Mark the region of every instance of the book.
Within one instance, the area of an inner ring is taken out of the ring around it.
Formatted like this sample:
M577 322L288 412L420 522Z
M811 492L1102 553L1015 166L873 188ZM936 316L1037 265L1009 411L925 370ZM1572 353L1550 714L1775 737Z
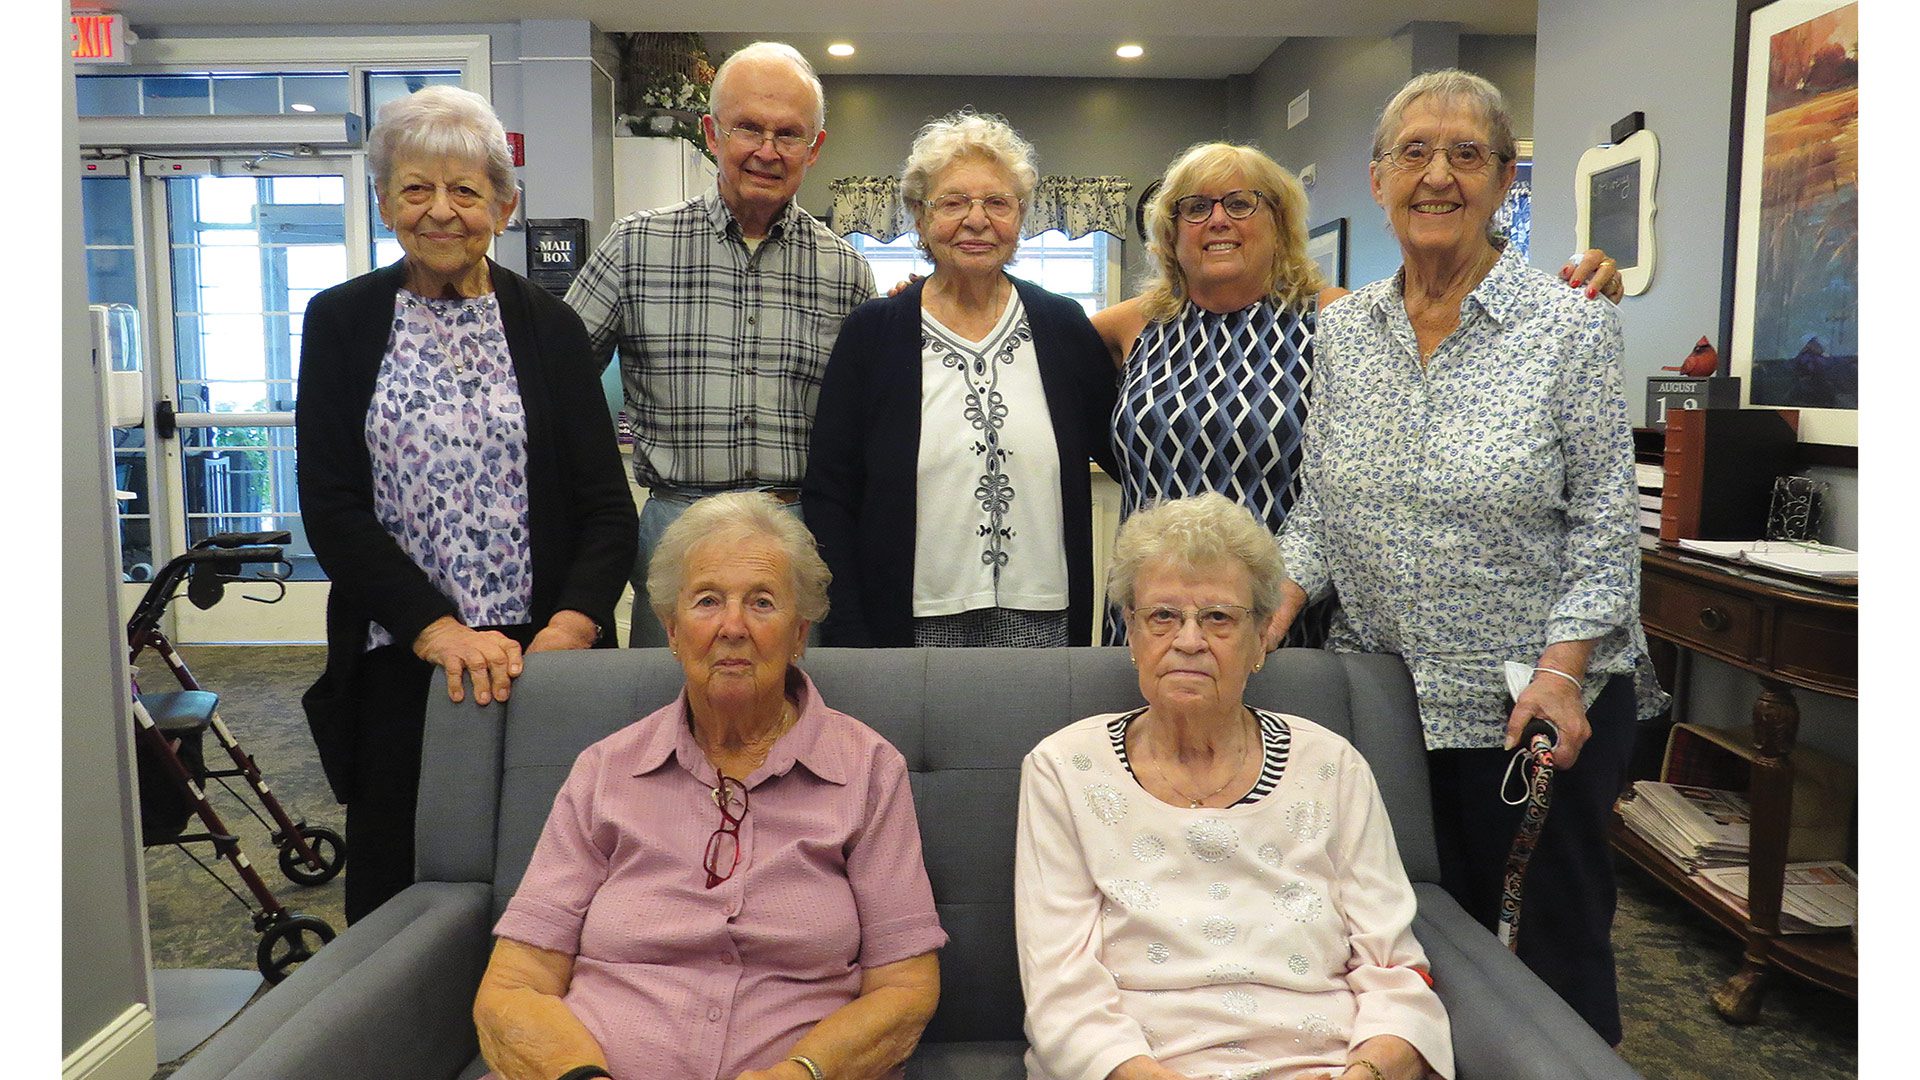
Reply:
M1854 550L1808 541L1710 541L1683 537L1676 543L1683 550L1798 576L1830 580L1858 580L1858 553Z
M1764 532L1775 477L1792 470L1797 462L1797 410L1747 409L1701 409L1670 412L1665 439L1661 540L1670 543L1684 538L1733 539L1757 536Z
M1635 486L1643 490L1659 491L1664 485L1664 470L1663 465L1657 463L1635 462Z

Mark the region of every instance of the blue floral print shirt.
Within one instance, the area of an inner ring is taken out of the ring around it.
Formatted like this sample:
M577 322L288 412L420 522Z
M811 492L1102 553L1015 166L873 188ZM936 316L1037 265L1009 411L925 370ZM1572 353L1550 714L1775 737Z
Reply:
M365 433L371 461L375 512L385 529L457 608L462 622L473 627L523 624L531 619L532 580L529 549L525 416L496 295L456 299L426 298L401 288L396 297L392 331L367 414ZM370 626L368 649L393 641L384 627Z
M1462 304L1460 325L1422 365L1403 297L1403 271L1330 305L1320 316L1303 464L1304 487L1281 535L1288 574L1316 599L1334 589L1341 599L1328 647L1400 654L1412 671L1429 749L1499 747L1512 706L1504 682L1503 661L1535 664L1544 647L1558 641L1596 639L1585 690L1590 705L1611 673L1639 673L1644 704L1658 702L1638 615L1639 558L1631 431L1623 389L1620 328L1612 304L1587 301L1509 249Z

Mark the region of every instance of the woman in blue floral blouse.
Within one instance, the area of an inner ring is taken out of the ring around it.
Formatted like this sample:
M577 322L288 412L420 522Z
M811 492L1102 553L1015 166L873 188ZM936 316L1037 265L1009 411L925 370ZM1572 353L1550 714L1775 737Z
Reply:
M1619 321L1612 305L1589 303L1491 238L1489 224L1515 174L1514 139L1499 91L1478 76L1451 70L1419 75L1387 104L1375 135L1371 186L1403 249L1402 271L1329 305L1319 317L1313 410L1306 429L1303 492L1285 526L1282 545L1291 576L1282 617L1333 591L1341 602L1328 642L1335 649L1398 653L1413 673L1428 745L1444 886L1491 929L1498 918L1504 863L1521 815L1499 797L1509 749L1529 718L1545 717L1560 731L1553 808L1529 867L1519 955L1612 1043L1621 1037L1609 930L1616 898L1605 834L1609 807L1624 781L1636 714L1635 673L1648 665L1638 617L1639 565L1630 422L1623 393ZM1533 670L1517 703L1508 698L1502 665L1511 660Z
M415 800L427 693L439 678L453 701L463 700L467 676L479 705L506 699L525 653L611 644L612 612L635 556L637 521L583 325L561 301L485 257L516 203L512 160L501 125L485 98L464 89L429 87L382 108L370 139L369 160L380 213L406 253L403 260L318 293L304 310L297 425L300 506L313 551L330 579L327 669L303 699L327 777L347 810L346 916L352 923L412 882Z

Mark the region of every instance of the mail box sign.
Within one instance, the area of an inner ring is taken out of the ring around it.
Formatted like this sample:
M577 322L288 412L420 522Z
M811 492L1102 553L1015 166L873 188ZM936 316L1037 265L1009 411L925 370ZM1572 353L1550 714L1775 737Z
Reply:
M117 13L91 12L72 12L70 16L70 55L76 63L99 64L125 64L130 62L126 48L124 15Z
M590 251L587 246L587 220L575 218L557 219L529 219L527 231L527 267L529 279L556 295L563 295L583 265Z

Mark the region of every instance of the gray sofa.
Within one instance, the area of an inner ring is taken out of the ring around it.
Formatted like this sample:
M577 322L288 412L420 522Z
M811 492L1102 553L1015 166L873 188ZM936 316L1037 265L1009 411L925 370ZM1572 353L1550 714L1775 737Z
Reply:
M664 650L599 650L532 657L505 707L455 706L438 696L428 712L420 803L418 883L345 933L253 1005L178 1072L175 1080L371 1080L384 1077L471 1078L482 1074L469 1008L491 944L488 932L523 875L554 794L579 750L667 701L679 689L681 672ZM1020 761L1042 737L1079 717L1138 705L1137 677L1120 649L1053 650L813 650L804 662L828 703L863 720L894 742L909 763L930 878L950 942L942 954L941 1005L907 1071L910 1080L991 1080L1022 1077L1022 1006L1012 935L1013 850ZM1283 649L1251 680L1249 701L1314 719L1351 739L1368 759L1379 780L1418 899L1416 933L1430 956L1436 986L1450 1013L1462 1080L1568 1080L1637 1077L1567 1007L1438 888L1425 763L1408 674L1397 659Z

